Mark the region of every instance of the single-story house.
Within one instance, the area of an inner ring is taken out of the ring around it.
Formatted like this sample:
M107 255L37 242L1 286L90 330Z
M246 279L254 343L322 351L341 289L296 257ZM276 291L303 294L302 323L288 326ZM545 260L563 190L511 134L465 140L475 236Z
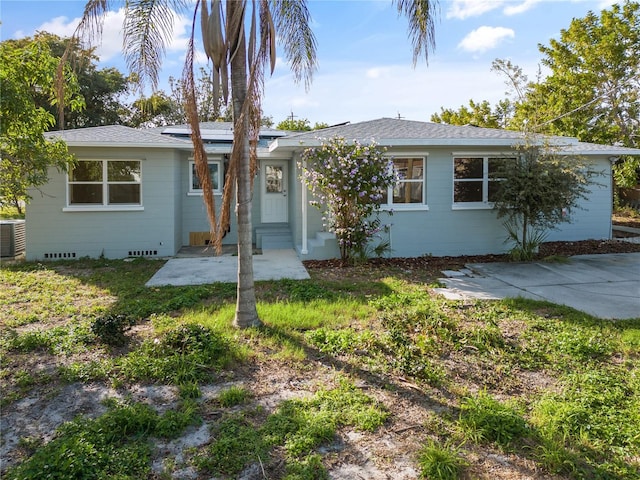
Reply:
M321 212L309 205L310 193L301 183L299 162L304 149L320 145L322 141L336 136L367 142L375 140L393 160L401 181L388 192L382 214L393 256L402 257L500 253L507 250L503 225L492 208L489 170L496 159L514 157L513 145L522 140L518 132L469 126L456 126L388 118L356 123L347 123L316 131L297 133L268 129L261 130L258 152L259 164L253 200L254 241L258 248L295 248L301 259L322 259L339 257L335 236L323 230ZM188 125L143 130L120 126L95 127L48 133L65 140L78 163L68 174L51 169L49 183L31 192L33 198L26 210L26 258L32 260L90 257L122 258L131 256L162 257L175 255L183 246L207 244L209 228L200 183L195 173ZM553 137L563 153L587 157L602 174L579 210L572 212L572 223L563 224L549 235L549 240L611 239L612 165L621 155L640 155L640 150L579 142L574 138ZM201 127L218 205L233 136L231 123L203 123ZM233 223L223 243L233 244L238 241Z

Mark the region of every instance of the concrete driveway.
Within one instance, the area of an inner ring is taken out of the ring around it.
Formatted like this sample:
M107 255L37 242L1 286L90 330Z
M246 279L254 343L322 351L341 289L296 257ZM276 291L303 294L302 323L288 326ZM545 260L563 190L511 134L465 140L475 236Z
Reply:
M640 318L640 253L629 253L625 254L608 254L572 256L567 263L549 263L545 262L525 263L502 263L470 264L461 272L445 271L446 278L440 279L448 288L437 288L437 292L450 299L497 299L521 297L552 302L558 304L566 305L599 318L612 319Z

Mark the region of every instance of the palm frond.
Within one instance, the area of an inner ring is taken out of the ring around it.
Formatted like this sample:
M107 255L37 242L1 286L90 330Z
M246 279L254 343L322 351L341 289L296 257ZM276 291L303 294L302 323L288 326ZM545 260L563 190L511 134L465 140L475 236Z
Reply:
M212 60L213 66L213 94L217 102L220 98L220 89L222 86L222 97L226 104L228 99L228 66L227 62L228 46L224 39L222 5L221 0L211 0L211 11L209 12L207 8L207 4L208 0L201 0L202 7L201 20L201 26L203 43L207 56Z
M227 15L226 30L229 53L228 60L231 63L238 52L241 38L244 38L244 24L246 5L246 0L227 0ZM229 3L236 3L240 1L240 8L229 8Z
M204 201L210 226L211 237L214 241L217 253L221 253L221 242L222 234L217 222L216 215L215 199L213 193L212 182L209 170L206 152L204 146L201 134L200 129L193 71L193 67L195 51L194 39L195 31L195 24L198 12L197 4L194 10L193 22L183 72L183 88L187 118L191 131L191 138L194 149L194 160L196 169L196 173L202 187ZM216 241L220 236L220 242Z
M279 39L283 46L286 58L290 61L292 71L297 82L304 81L305 86L308 90L317 66L316 57L317 46L315 37L310 27L310 15L305 0L271 0L272 7L271 11Z
M109 9L110 0L90 0L86 3L81 20L76 29L73 35L73 38L85 38L89 43L93 43L94 39L101 37L104 19L104 15Z
M123 27L123 48L125 60L131 72L137 74L140 85L150 81L154 90L157 88L159 73L167 46L172 38L174 21L176 13L184 8L184 0L127 0L125 19Z
M424 55L426 61L428 62L429 52L435 49L435 20L438 13L437 8L437 0L393 0L397 5L398 14L407 16L409 36L413 46L413 59L414 67L420 55Z

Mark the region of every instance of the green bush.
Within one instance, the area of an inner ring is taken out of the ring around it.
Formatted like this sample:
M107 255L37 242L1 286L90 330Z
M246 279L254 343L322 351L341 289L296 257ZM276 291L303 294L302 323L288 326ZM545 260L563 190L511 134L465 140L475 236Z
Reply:
M135 324L134 320L124 315L118 314L120 315L108 315L96 318L91 325L91 332L103 343L112 346L123 346L128 342L128 338L125 333L128 330Z

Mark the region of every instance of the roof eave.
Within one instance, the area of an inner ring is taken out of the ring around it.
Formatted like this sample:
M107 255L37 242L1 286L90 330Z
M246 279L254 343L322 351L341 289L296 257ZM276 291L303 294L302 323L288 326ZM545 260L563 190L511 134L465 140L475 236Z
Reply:
M472 147L497 147L512 146L519 141L515 138L503 139L450 138L409 139L385 138L375 140L378 145L384 147L437 147L442 146L446 147L451 146ZM288 151L300 149L317 147L322 145L323 140L319 138L309 138L304 140L298 139L275 139L269 146L269 151L272 152L277 150L284 151Z
M565 150L561 150L557 153L561 155L586 156L607 156L611 157L632 156L640 156L640 150L636 150L636 151L624 149L619 150L605 149L600 150L594 149L588 149L582 150L578 148L577 149Z
M121 148L152 148L177 149L190 147L190 145L183 143L170 144L160 143L156 144L152 143L133 143L125 142L121 143L107 142L93 142L75 141L65 140L66 145L69 147L98 147Z

